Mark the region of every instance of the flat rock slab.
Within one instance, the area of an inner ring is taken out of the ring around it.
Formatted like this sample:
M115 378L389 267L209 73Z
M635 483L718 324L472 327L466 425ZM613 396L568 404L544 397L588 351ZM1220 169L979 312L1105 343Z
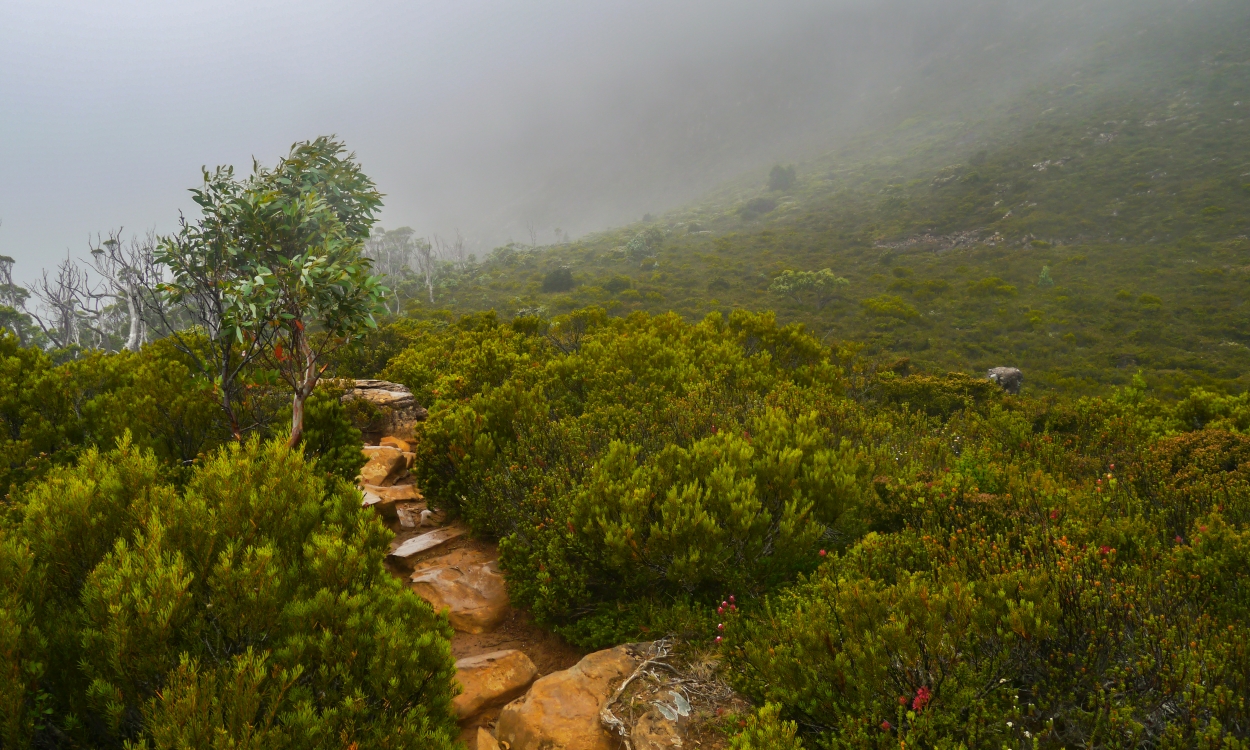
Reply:
M421 501L423 497L419 489L412 482L394 484L389 486L381 486L361 482L362 490L375 495L386 501Z
M434 550L466 534L466 529L461 526L450 526L442 528L408 539L398 546L388 557L395 561L410 564L420 555L429 551Z
M484 552L463 548L421 564L410 578L412 590L432 605L437 610L446 610L451 624L457 631L476 634L489 632L507 617L510 604L504 580L493 557Z
M395 448L406 454L410 453L412 450L410 443L407 441L394 436L386 436L381 439L379 445Z
M461 721L474 717L484 709L505 703L522 694L537 677L537 668L525 654L518 650L502 650L456 661L456 678L463 688L463 692L452 700L452 707Z
M509 743L511 750L614 750L615 745L600 723L600 711L617 685L634 671L639 661L628 645L589 654L572 668L545 676L535 682L527 693L504 707L497 722L495 735L500 741Z

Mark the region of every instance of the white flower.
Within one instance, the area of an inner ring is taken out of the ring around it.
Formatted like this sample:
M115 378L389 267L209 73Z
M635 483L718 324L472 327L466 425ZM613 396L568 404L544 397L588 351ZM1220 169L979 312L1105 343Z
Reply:
M1006 721L1006 726L1009 727L1009 728L1013 726L1013 723L1009 721L1007 723Z

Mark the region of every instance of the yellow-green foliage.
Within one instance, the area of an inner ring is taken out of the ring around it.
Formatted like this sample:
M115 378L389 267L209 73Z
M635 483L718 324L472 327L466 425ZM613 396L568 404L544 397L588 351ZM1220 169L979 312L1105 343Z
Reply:
M802 742L796 737L797 725L792 721L785 721L780 718L780 705L767 702L756 714L747 720L747 725L730 743L731 750L802 750Z
M1153 398L1141 377L1102 398L1042 399L1007 395L987 380L961 375L908 374L905 361L879 370L848 349L830 350L796 327L777 328L771 317L737 313L688 325L674 316L611 318L593 308L550 322L524 317L507 326L488 315L437 328L393 360L389 372L433 398L418 465L428 499L462 514L480 533L498 539L512 599L578 642L604 645L663 629L722 650L738 688L770 709L739 742L787 742L783 721L795 721L808 747L1045 747L1237 747L1247 739L1250 662L1246 571L1250 565L1250 439L1245 398L1196 390L1178 403Z
M18 498L11 523L0 534L0 746L285 748L338 747L451 748L456 729L449 707L453 670L447 622L381 567L390 535L373 514L360 509L358 492L343 480L329 479L281 442L233 444L212 454L194 469L184 490L163 483L157 458L123 440L114 451L85 450L76 467L55 469Z
M1250 437L1215 429L1152 439L1141 424L1106 402L1090 403L1087 421L1052 430L1040 409L965 411L900 455L896 470L874 481L875 498L864 507L870 532L794 586L726 614L725 646L738 686L757 698L777 702L810 733L835 748L954 747L1242 747L1247 738L1246 690L1250 688L1246 567L1250 562Z
M693 326L672 315L612 319L592 308L548 324L529 318L504 326L490 316L468 319L452 329L434 331L392 361L386 374L431 398L431 411L419 443L417 469L425 495L433 504L460 512L478 531L501 539L502 564L509 574L513 598L546 622L567 624L605 605L626 604L651 596L715 598L729 587L758 591L808 567L821 536L831 531L855 497L861 468L854 446L831 437L810 406L812 397L835 395L842 387L841 370L821 345L797 327L779 328L770 317L736 313L727 320L715 315Z

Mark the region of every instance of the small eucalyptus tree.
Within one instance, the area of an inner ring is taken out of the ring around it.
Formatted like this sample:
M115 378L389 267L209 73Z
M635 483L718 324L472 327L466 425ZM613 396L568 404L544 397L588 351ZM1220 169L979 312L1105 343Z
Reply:
M156 259L168 267L172 279L162 286L169 301L186 309L205 331L207 347L185 346L193 354L204 350L204 369L213 376L236 438L241 426L232 405L240 402L243 369L257 360L269 364L292 391L292 447L302 439L304 405L319 380L329 354L376 325L373 315L382 310L387 290L371 272L371 261L362 253L382 197L341 142L327 136L298 144L272 170L255 163L249 178L236 180L232 168L204 169L204 186L191 191L204 216L197 223L183 221L180 233L161 242Z

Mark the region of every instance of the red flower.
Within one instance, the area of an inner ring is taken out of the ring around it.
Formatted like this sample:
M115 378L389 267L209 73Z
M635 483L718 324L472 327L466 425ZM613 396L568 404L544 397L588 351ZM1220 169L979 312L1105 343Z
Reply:
M1050 519L1054 520L1058 519L1059 515L1059 511L1057 510L1052 510L1050 514Z
M883 731L890 731L892 727L890 723L884 719L880 726Z
M917 692L912 704L913 710L922 711L931 699L931 693L927 687L922 686Z
M1105 556L1105 555L1109 554L1110 550L1109 546L1102 545L1099 549L1100 554Z
M824 557L827 555L827 554L826 550L823 550L823 549L819 551L819 556Z

